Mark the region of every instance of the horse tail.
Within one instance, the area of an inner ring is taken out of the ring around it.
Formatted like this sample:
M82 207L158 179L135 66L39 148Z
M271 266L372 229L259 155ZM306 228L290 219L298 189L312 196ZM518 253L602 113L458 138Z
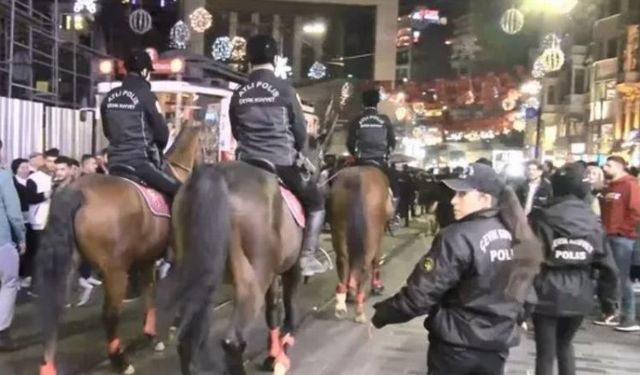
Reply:
M231 224L231 214L229 190L223 175L217 166L198 167L185 187L184 196L184 212L182 228L184 228L185 252L179 272L178 287L180 324L178 333L179 349L184 374L198 373L189 366L193 364L201 364L210 353L208 346L211 306L216 289L221 284L225 269L229 248Z
M75 242L74 219L77 212L83 203L83 193L76 187L70 185L57 191L53 196L51 200L48 222L42 236L36 258L36 272L37 290L39 294L38 312L40 316L45 341L55 340L58 325L63 308L66 303L68 276L71 271Z
M349 251L349 267L351 271L351 276L358 280L360 271L364 269L366 256L366 249L365 244L367 232L367 223L365 214L364 199L362 190L363 186L362 175L356 175L350 187L352 191L348 216L347 237L347 243Z

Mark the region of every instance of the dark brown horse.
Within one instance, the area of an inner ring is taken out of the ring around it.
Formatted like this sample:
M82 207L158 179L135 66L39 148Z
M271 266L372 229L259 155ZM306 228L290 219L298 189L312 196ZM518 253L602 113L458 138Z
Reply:
M368 321L364 311L365 290L371 277L373 293L381 293L383 287L379 274L379 262L381 254L381 245L387 221L392 218L393 210L388 178L380 169L374 166L356 166L341 170L335 178L330 193L330 219L333 247L336 254L336 260L339 282L337 287L335 311L336 317L343 318L347 312L346 300L348 289L354 289L356 293L356 321L363 323Z
M154 341L156 334L156 319L154 262L164 255L169 243L170 219L153 215L132 183L117 177L96 174L83 176L59 191L52 198L49 220L38 255L39 307L45 338L44 363L39 371L41 375L56 375L55 361L58 326L62 311L68 298L68 288L77 268L79 254L100 270L104 277L105 297L103 308L103 319L106 330L108 355L115 369L126 374L132 374L135 370L124 356L118 333L119 318L127 289L128 275L131 268L135 267L141 271L142 290L145 306L145 316L144 333ZM167 154L167 167L177 179L185 181L202 151L201 142L204 127L189 127L185 126ZM154 342L155 350L164 350L164 343Z
M300 271L297 264L300 253L303 229L296 223L281 194L276 176L244 162L225 162L217 165L199 167L177 196L173 223L177 241L179 314L181 319L178 335L178 346L183 374L245 374L242 357L249 327L258 316L265 301L267 305L267 321L270 331L269 343L270 353L265 364L274 368L275 374L285 374L290 366L286 351L292 344L296 320L294 313L295 294L300 283ZM234 288L234 310L223 341L225 360L223 365L212 361L208 342L212 299L215 291L222 281L225 270L229 271ZM281 327L277 315L278 307L275 302L275 295L278 291L278 275L282 281L282 296L285 316ZM220 364L225 368L215 368Z

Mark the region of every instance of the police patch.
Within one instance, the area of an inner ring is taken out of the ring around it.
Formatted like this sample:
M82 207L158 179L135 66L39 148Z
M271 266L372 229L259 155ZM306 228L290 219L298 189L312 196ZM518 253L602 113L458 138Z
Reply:
M423 267L426 272L430 272L434 269L435 265L433 259L430 257L426 257L423 263Z

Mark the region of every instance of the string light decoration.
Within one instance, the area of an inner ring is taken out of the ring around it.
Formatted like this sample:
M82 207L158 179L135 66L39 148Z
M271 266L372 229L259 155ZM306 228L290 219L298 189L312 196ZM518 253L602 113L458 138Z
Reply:
M539 79L543 78L546 74L546 68L543 62L540 57L535 60L535 61L533 65L532 71L531 73L533 78L538 79Z
M540 57L540 59L545 68L546 72L552 72L559 71L565 63L565 54L561 49L557 48L549 48L551 49L546 49Z
M231 55L231 60L237 62L243 60L246 55L246 50L247 42L245 38L238 36L234 36L231 41L233 48Z
M191 36L191 33L188 27L184 22L180 20L171 28L170 33L170 47L177 49L184 49L186 48Z
M276 55L274 63L275 67L274 73L276 77L283 79L287 79L292 73L292 69L290 65L288 65L288 58L280 55Z
M500 24L503 31L508 34L512 35L516 34L522 30L524 25L524 17L523 13L519 10L515 8L511 8L505 12L501 18Z
M79 13L85 10L92 14L95 14L97 10L96 0L75 0L74 6L73 7L74 13Z
M204 32L211 27L213 22L213 18L211 14L203 7L199 7L193 11L189 17L191 26L193 30L200 33Z
M308 77L312 79L321 79L325 77L327 72L327 67L323 64L317 61L313 63L313 64L310 68L308 73Z
M552 33L547 35L542 39L541 44L541 48L545 50L548 49L557 48L561 48L562 40L561 38L554 33Z
M231 39L227 36L223 36L216 39L212 45L212 56L215 60L220 61L225 61L231 58L234 47Z
M152 18L150 14L146 10L142 9L138 9L130 14L129 19L129 26L135 33L140 34L144 34L149 31L152 27Z
M340 102L343 107L346 105L347 101L351 96L353 93L353 86L350 82L345 82L342 87L341 90Z
M504 111L509 111L513 110L516 106L516 102L514 99L510 98L505 98L502 102L502 107Z

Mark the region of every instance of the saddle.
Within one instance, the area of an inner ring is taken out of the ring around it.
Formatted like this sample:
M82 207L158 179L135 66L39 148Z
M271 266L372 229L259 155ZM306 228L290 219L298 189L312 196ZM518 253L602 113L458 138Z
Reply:
M275 165L266 159L244 159L241 161L255 167L263 170L275 176L278 182L281 195L296 223L303 229L306 225L305 212L298 198L286 187L284 183L277 175L277 169Z
M157 217L170 218L171 214L169 203L165 195L150 187L141 179L135 175L135 170L133 167L126 165L118 164L110 167L110 174L130 183L134 186L147 206L152 215Z

